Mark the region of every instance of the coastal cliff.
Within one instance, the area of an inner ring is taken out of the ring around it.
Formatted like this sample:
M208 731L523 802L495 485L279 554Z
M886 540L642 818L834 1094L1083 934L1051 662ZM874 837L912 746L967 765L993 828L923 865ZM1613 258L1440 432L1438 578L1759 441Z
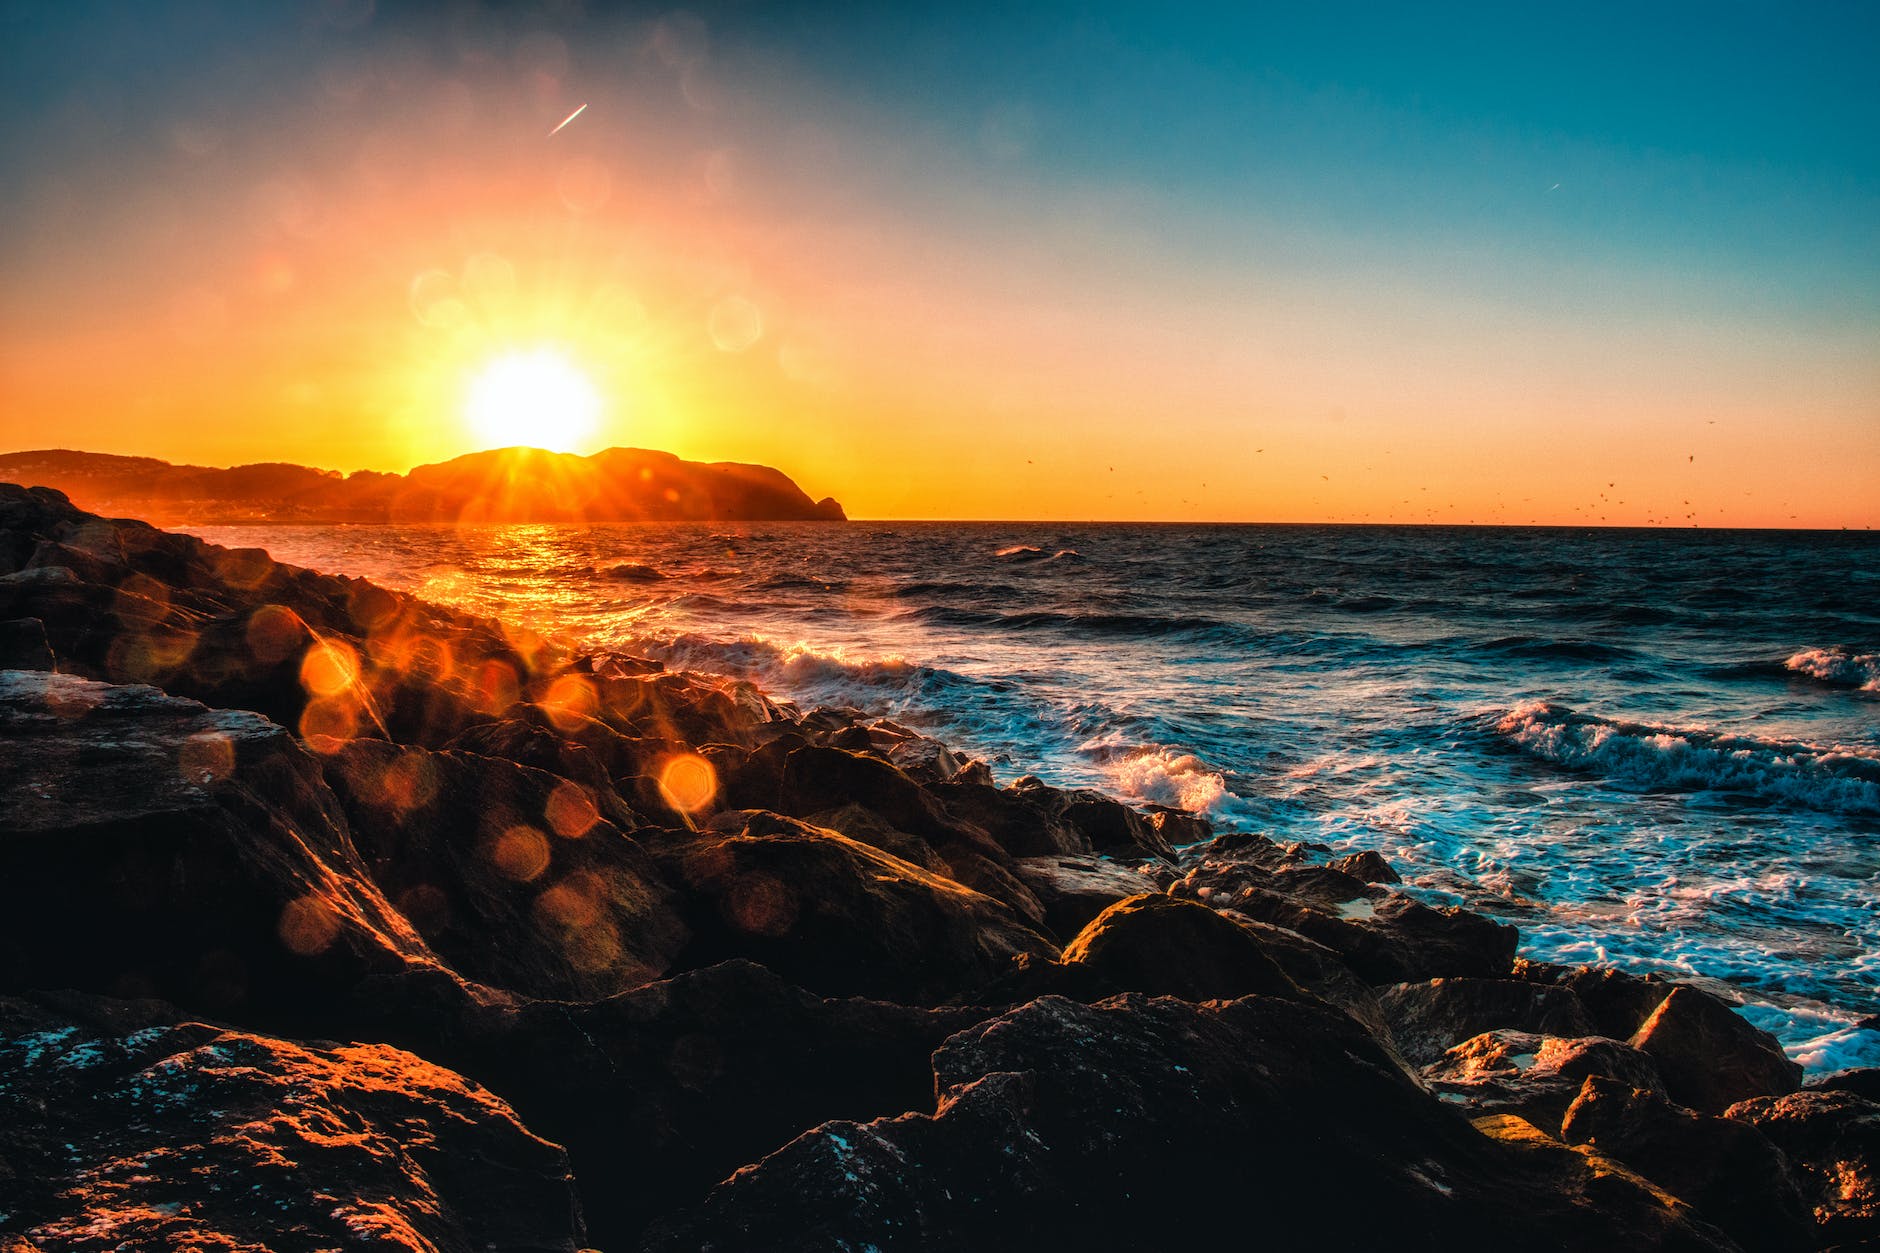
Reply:
M407 474L361 471L348 475L283 462L222 468L172 464L157 459L60 450L29 451L0 455L0 480L52 486L88 510L142 517L164 525L260 523L595 523L649 521L841 521L846 515L834 499L812 500L785 474L769 467L729 462L693 463L664 452L618 447L585 457L528 448L486 450L414 469Z
M410 1249L1184 1249L1230 1241L1265 1248L1805 1249L1855 1245L1880 1231L1875 1072L1850 1072L1808 1085L1772 1040L1708 992L1672 981L1522 960L1512 926L1419 901L1375 852L1344 857L1026 777L1008 782L947 746L853 708L798 709L743 683L558 642L376 587L80 510L56 491L0 486L0 1236L25 1248L321 1247L369 1238Z

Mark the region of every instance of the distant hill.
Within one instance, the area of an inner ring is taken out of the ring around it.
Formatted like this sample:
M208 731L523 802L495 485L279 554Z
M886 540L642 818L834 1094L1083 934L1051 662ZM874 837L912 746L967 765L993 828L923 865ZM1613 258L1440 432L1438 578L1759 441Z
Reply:
M0 481L59 489L83 510L139 518L162 525L256 523L576 523L580 522L846 520L836 500L812 501L787 475L768 467L730 462L692 463L665 452L616 447L587 457L528 448L510 448L473 453L404 474L361 471L348 475L287 463L262 463L226 468L176 465L156 459L53 449L0 455Z

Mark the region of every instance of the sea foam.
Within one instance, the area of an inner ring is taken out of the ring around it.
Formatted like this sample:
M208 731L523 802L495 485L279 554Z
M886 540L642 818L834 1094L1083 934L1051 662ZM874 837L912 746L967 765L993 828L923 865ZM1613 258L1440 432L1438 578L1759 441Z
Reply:
M1561 766L1594 772L1622 785L1646 790L1713 791L1796 804L1827 813L1880 815L1880 756L1854 748L1728 734L1707 729L1608 719L1549 702L1529 702L1507 712L1495 722L1495 732L1529 754Z
M1857 688L1863 691L1880 691L1880 654L1858 654L1834 649L1808 648L1792 655L1783 662L1785 669L1829 684Z

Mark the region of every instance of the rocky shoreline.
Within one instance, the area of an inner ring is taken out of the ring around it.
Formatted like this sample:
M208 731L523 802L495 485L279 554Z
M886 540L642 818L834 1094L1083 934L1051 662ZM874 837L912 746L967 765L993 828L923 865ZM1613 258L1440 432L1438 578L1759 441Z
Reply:
M0 485L0 1251L139 1248L647 1250L1354 1248L1850 1249L1880 1238L1880 1071L1848 1071L1806 1084L1775 1043L1711 994L1686 984L1519 959L1514 928L1414 900L1374 852L1342 858L1028 778L1000 786L987 768L905 728L846 709L798 710L741 683L565 646L375 587L76 509L58 492Z

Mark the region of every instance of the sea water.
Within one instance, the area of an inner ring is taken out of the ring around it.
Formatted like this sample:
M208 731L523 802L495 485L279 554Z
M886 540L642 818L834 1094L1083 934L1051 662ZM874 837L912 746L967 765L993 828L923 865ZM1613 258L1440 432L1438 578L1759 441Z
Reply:
M802 706L849 705L920 728L988 761L1003 782L1024 773L1206 812L1218 826L1343 849L1377 848L1427 901L1465 905L1519 925L1524 954L1725 981L1748 996L1743 1010L1813 1070L1880 1063L1880 1033L1852 1025L1880 1009L1880 537L1859 533L1397 527L969 524L938 523L459 528L207 527L203 536L323 570L363 575L401 589L681 666L748 677Z

